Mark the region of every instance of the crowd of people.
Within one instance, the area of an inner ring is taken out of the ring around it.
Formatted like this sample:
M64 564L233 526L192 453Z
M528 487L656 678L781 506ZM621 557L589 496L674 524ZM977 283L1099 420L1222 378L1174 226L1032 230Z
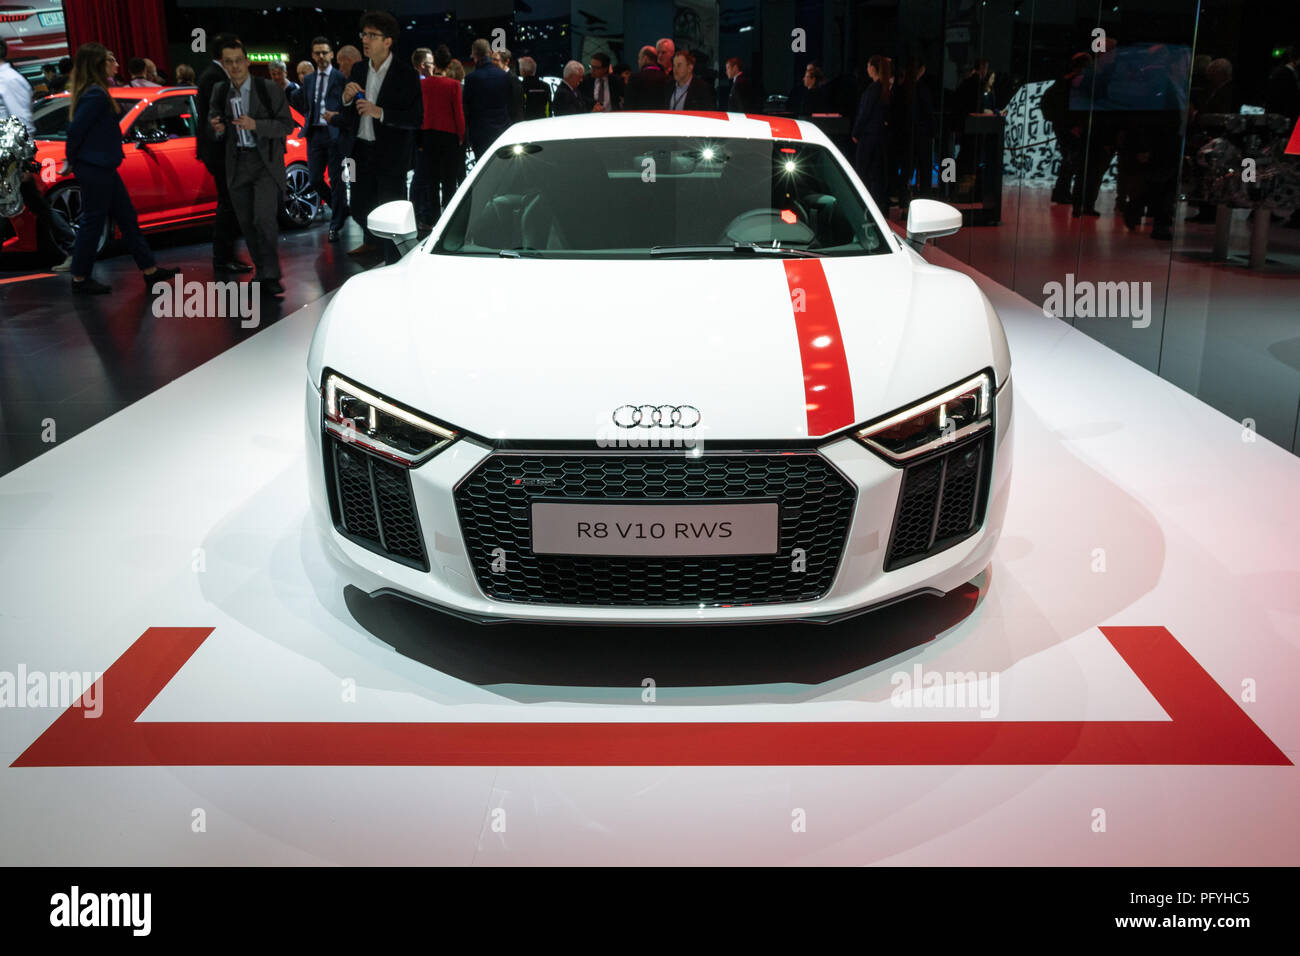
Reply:
M369 232L366 218L377 205L410 195L421 235L430 230L466 176L467 150L481 158L504 130L517 121L621 110L761 110L758 89L736 57L725 62L725 97L697 70L696 56L667 38L638 49L636 69L601 52L565 64L554 90L538 76L537 63L481 38L473 41L464 64L444 45L397 56L398 20L387 12L370 11L360 17L359 47L318 36L311 42L310 61L269 63L269 80L252 76L244 44L233 34L214 38L211 61L198 75L187 65L177 66L173 83L196 85L200 118L196 154L216 181L217 207L213 233L213 268L219 274L253 274L266 292L281 294L277 215L285 188L285 140L296 128L290 107L300 113L318 214L328 213L328 241L337 242L350 215L362 229L362 241L348 255L396 261L397 247ZM1102 176L1113 158L1119 156L1119 207L1133 224L1152 216L1155 238L1169 237L1182 134L1175 112L1107 111L1099 100L1116 65L1110 50L1100 55L1079 52L1041 98L1042 110L1055 135L1062 157L1053 201L1071 204L1075 216L1093 216ZM8 63L0 40L0 117L17 114L31 127L32 97L66 90L71 93L67 160L82 188L83 210L74 250L55 270L70 271L75 292L108 291L90 277L94 243L109 215L118 223L141 270L152 277L156 268L116 168L123 158L113 86L156 87L170 83L150 57L133 56L122 79L114 52L92 42L45 70L34 88ZM888 56L871 56L864 89L855 76L829 82L817 63L809 63L784 108L795 115L840 114L850 119L851 161L882 212L934 191L932 174L941 121L920 57L900 68ZM964 130L969 114L1004 114L995 99L994 74L984 59L972 64L944 103L961 180L973 180L977 149ZM1231 64L1226 59L1199 58L1193 74L1190 115L1235 112ZM1300 111L1300 57L1295 47L1269 82L1276 109L1288 116ZM1143 68L1150 98L1175 98L1177 64L1160 60ZM22 191L44 229L58 227L30 175ZM235 243L242 232L252 264L239 260Z
M1243 104L1233 85L1233 64L1226 58L1200 54L1188 67L1185 50L1158 44L1138 49L1126 58L1119 57L1112 37L1103 53L1079 52L1072 57L1064 73L1045 90L1039 104L1044 117L1051 125L1062 158L1051 201L1071 205L1074 217L1099 216L1097 201L1102 181L1113 161L1117 167L1115 212L1123 216L1128 230L1137 231L1150 219L1152 239L1172 240L1181 171L1205 144L1221 132L1223 117L1239 114ZM1286 117L1290 129L1300 117L1300 43L1293 43L1268 75L1262 106L1263 113ZM1214 204L1193 202L1194 210L1186 221L1207 223L1216 217ZM1287 221L1290 227L1300 227L1300 212Z
M184 63L176 68L174 84L195 84L199 117L196 154L216 183L217 202L212 234L214 274L251 275L265 293L282 294L277 215L285 188L285 140L296 128L289 107L300 113L318 214L329 214L328 242L337 242L349 216L362 228L362 240L348 255L397 261L396 246L367 229L368 214L380 204L407 197L408 177L421 235L430 230L466 176L468 149L478 159L508 126L522 120L637 109L708 110L720 108L713 84L695 74L696 56L667 37L640 49L636 71L596 51L586 67L575 59L565 64L555 90L538 76L537 62L478 38L472 43L467 64L453 57L447 45L416 49L407 60L395 52L400 25L389 12L369 11L360 18L359 47L348 43L338 49L323 35L311 41L311 61L268 63L269 80L252 76L246 49L239 37L224 33L210 41L211 62L198 73ZM0 115L19 114L32 130L32 98L70 91L67 165L81 186L83 206L71 254L54 269L70 272L73 292L99 295L110 290L90 275L95 253L108 218L116 222L142 272L151 280L170 271L156 266L117 168L123 159L114 86L159 87L170 83L150 57L131 57L123 80L116 55L99 43L86 43L70 58L44 68L43 82L33 87L0 57ZM757 111L755 89L738 58L727 61L727 110ZM30 175L23 191L43 233L58 227ZM235 247L242 232L251 263L240 260ZM21 105L5 111L5 90Z

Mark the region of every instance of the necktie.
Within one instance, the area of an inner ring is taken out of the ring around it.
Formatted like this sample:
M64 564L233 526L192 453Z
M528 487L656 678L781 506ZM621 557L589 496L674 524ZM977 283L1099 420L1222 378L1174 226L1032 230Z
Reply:
M598 86L596 99L603 107L607 105L605 98L605 82L604 78L598 78Z
M326 85L325 80L327 74L322 71L318 71L316 75L316 104L314 116L314 123L320 125L322 121L321 116L323 109L324 90Z

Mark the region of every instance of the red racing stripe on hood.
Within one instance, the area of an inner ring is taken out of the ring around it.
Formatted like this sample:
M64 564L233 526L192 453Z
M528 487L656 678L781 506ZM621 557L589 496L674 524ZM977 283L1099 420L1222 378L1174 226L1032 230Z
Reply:
M851 381L837 315L821 261L815 258L799 259L783 260L795 320L803 373L808 436L813 437L833 432L855 423Z
M748 119L766 122L769 126L773 138L801 140L802 136L797 122L794 118L768 116L760 114L744 114Z

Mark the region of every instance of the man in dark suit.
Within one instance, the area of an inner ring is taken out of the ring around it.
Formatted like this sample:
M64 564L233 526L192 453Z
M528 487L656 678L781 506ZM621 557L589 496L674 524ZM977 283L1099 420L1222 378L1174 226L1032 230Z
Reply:
M319 200L323 202L329 197L331 212L328 241L337 242L346 214L346 194L341 172L343 157L339 149L340 129L329 124L326 114L342 110L342 94L346 81L342 73L330 65L333 58L332 46L326 37L318 36L312 42L312 59L315 69L306 75L292 103L304 117L304 133L307 140L309 169L312 183ZM330 177L328 187L325 178L326 169Z
M295 129L286 96L277 84L251 76L244 46L237 38L230 37L219 50L221 62L230 79L214 86L209 107L209 124L225 151L227 182L234 211L243 232L256 268L254 280L274 296L283 294L278 249L278 215L285 186L285 137Z
M647 45L642 47L638 55L638 72L632 75L627 85L624 96L624 110L636 110L663 109L671 82L668 74L658 65L657 52L654 46Z
M524 120L525 102L525 94L523 84L512 68L513 56L510 50L503 49L492 52L492 62L501 69L506 72L511 81L509 88L510 93L508 113L511 124Z
M395 263L399 257L395 244L389 240L380 241L365 228L367 215L379 205L406 198L406 178L411 168L414 140L422 124L422 95L418 73L405 58L394 55L393 47L400 28L395 18L386 12L374 11L362 15L360 23L365 59L355 65L343 93L341 119L356 132L353 147L356 179L352 186L352 215L363 227L363 244L348 252L352 255L363 255L382 249L386 263Z
M624 93L623 84L621 78L612 74L610 57L605 52L595 52L591 58L591 72L582 82L580 89L583 95L592 105L592 112L607 112L621 110Z
M552 116L560 116L591 112L592 104L580 90L583 77L583 67L577 60L571 60L564 67L561 83L556 88L552 103Z
M667 101L663 106L671 110L700 110L709 111L718 109L715 93L707 82L694 75L695 59L694 54L687 49L675 52L672 63L673 73Z
M739 58L733 57L725 63L725 72L731 83L730 91L728 95L727 110L733 112L750 113L758 110L753 84L749 77L743 72L743 65Z
M509 74L491 62L491 50L489 42L482 37L473 41L471 55L476 68L465 76L463 87L463 103L468 139L477 159L482 159L494 140L510 125L510 109L513 81Z
M234 251L239 226L231 203L227 182L225 151L208 122L199 122L196 140L196 155L213 177L216 187L217 201L213 232L213 272L228 273L248 273L253 267L239 260ZM209 116L211 94L216 84L229 81L227 75L218 58L208 65L198 78L196 97L199 117ZM214 39L214 49L219 57L222 43L231 38L223 33Z

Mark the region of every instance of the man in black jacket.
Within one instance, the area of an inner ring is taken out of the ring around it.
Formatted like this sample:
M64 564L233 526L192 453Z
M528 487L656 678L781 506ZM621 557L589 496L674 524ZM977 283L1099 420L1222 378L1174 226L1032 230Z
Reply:
M680 50L675 53L672 61L673 73L672 77L673 81L668 90L668 102L662 105L671 110L710 111L717 109L716 98L712 89L706 81L694 76L695 56L690 50Z
M624 93L622 79L612 74L610 57L605 52L596 52L591 55L591 72L582 82L579 88L582 94L592 105L591 110L597 112L607 112L621 110Z
M524 119L528 120L544 118L550 114L551 94L549 86L536 76L537 66L533 58L525 56L520 59L519 64L522 88L524 93Z
M725 63L725 72L731 83L727 104L727 111L734 112L748 113L757 111L758 105L755 100L755 93L752 81L744 72L742 63L738 57L732 57Z
M491 61L491 46L485 38L478 38L471 45L471 55L476 68L465 77L463 85L463 106L468 140L477 160L481 159L499 135L511 125L512 77Z
M577 60L571 60L564 67L561 83L556 87L552 103L552 116L560 116L591 112L592 103L585 97L580 88L583 77L583 67Z
M662 70L657 61L657 52L654 46L647 45L642 47L638 55L638 72L634 73L628 82L624 98L624 110L636 110L663 109L671 82L667 73Z
M394 55L393 48L400 27L394 17L386 12L374 11L363 14L360 23L365 58L353 67L349 83L343 89L341 121L356 131L353 152L356 179L352 186L351 214L363 227L363 244L348 252L352 255L363 255L381 249L380 241L366 228L366 219L373 209L385 203L406 198L406 178L411 168L414 138L422 124L423 101L417 72L405 58ZM385 239L381 244L386 263L396 262L399 257L395 244Z
M217 202L213 231L213 272L232 273L248 273L253 267L239 260L235 253L235 243L238 233L238 226L227 184L225 149L207 122L199 122L196 138L196 155L213 177L216 185ZM227 81L228 77L219 60L215 58L198 78L196 96L199 118L209 117L211 93L216 85ZM223 33L214 39L213 48L219 58L223 44L232 38Z

